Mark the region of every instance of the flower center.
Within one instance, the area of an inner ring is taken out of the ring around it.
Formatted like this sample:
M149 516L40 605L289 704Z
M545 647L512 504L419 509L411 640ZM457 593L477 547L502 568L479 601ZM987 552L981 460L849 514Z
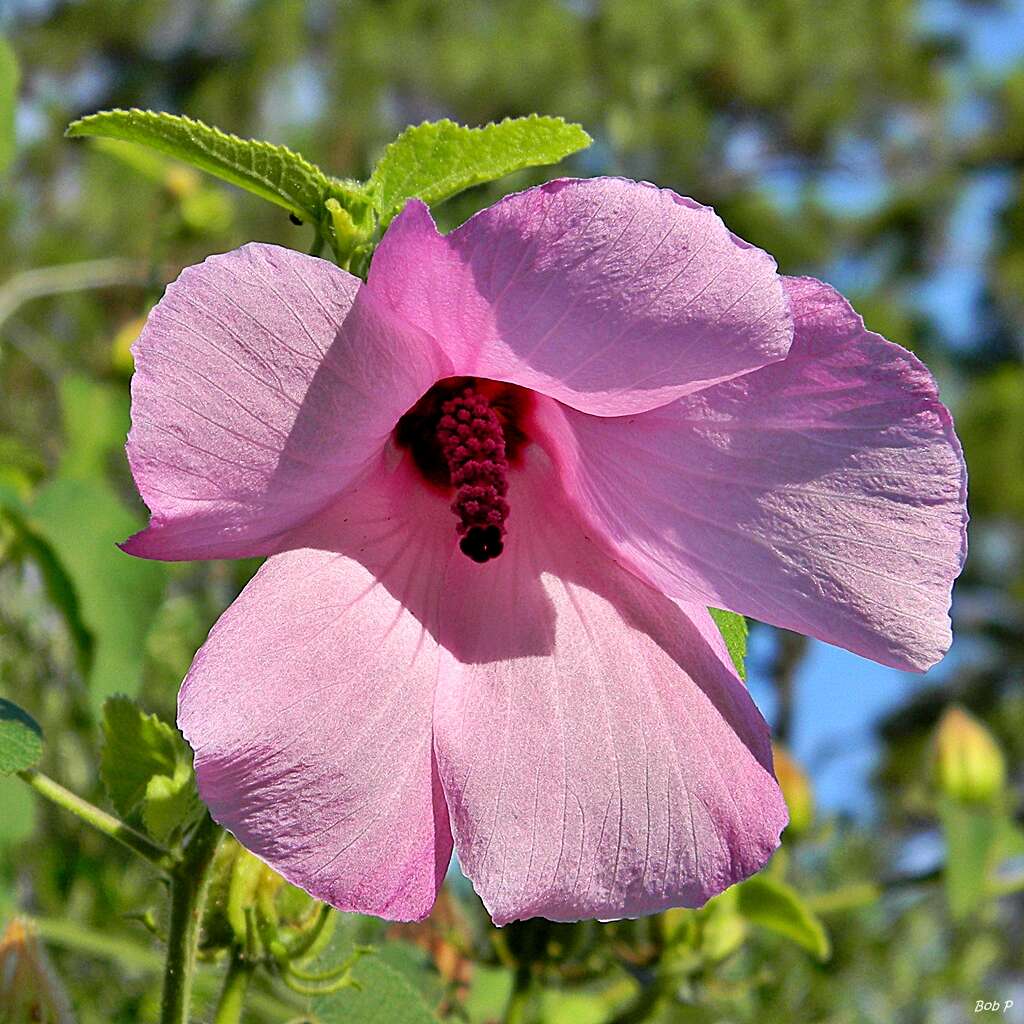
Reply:
M446 379L433 387L399 422L395 432L396 444L409 450L415 465L428 482L445 490L456 490L451 507L457 518L456 527L461 552L481 564L502 554L510 507L507 500L509 468L526 439L521 427L529 393L515 386L467 377Z
M486 398L468 385L461 393L445 402L441 408L442 415L437 425L436 436L449 469L451 482L457 489L452 508L458 518L457 531L461 538L460 549L473 560L482 563L501 554L509 509L505 496L508 490L508 466L501 424Z

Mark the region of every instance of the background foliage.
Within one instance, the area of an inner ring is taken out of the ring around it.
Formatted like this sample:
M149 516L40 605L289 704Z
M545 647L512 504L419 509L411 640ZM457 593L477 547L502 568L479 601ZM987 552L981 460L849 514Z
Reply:
M471 890L455 876L428 923L393 928L351 917L338 921L324 958L336 962L364 941L376 946L352 968L361 985L309 1004L265 981L244 1019L279 1022L313 1012L323 1021L517 1020L939 1022L966 1020L979 1000L1017 1001L1001 1018L1023 1020L1020 794L1024 735L1024 41L1024 9L1009 0L506 0L436 3L425 0L4 0L0 6L0 694L29 709L47 733L43 769L102 804L100 707L116 691L172 722L176 687L209 626L255 568L252 564L163 565L128 559L113 546L144 522L123 459L131 360L128 349L148 308L181 267L254 238L308 249L313 233L279 209L154 153L111 141L65 141L67 122L101 108L140 106L187 114L241 135L287 144L338 177L366 179L387 143L408 124L445 117L471 125L536 112L580 122L596 142L563 165L566 173L645 177L714 205L736 233L776 254L783 272L822 275L850 295L870 326L920 354L936 374L955 414L971 472L972 553L953 608L957 642L945 668L924 679L875 724L870 799L855 814L813 804L800 767L782 762L794 823L768 872L697 913L677 911L635 923L491 927ZM0 923L17 908L33 917L80 1022L155 1020L160 945L135 914L164 899L153 873L10 779L0 779ZM1002 751L1005 779L995 795L978 800L942 771L934 730L950 703L966 706ZM801 724L804 641L754 624L751 679L783 744ZM539 168L464 192L435 211L446 228L505 192L549 177ZM201 969L200 996L212 996L217 964Z

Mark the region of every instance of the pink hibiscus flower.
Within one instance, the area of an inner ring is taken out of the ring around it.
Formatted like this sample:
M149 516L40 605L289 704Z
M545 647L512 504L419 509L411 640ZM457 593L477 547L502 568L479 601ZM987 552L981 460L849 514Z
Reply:
M185 270L151 314L137 345L129 462L153 521L124 545L131 554L167 560L271 556L212 630L179 694L179 724L195 750L199 787L215 818L284 876L338 908L412 920L430 912L453 849L497 924L523 918L611 918L699 904L765 864L788 817L772 772L769 731L736 674L706 606L719 606L828 641L891 666L922 671L949 647L949 591L965 555L965 470L957 440L932 378L914 356L868 331L839 294L816 280L779 277L771 257L733 236L711 210L667 191L621 179L561 180L506 198L442 237L421 202L411 201L382 238L366 285L330 263L271 245L252 244Z

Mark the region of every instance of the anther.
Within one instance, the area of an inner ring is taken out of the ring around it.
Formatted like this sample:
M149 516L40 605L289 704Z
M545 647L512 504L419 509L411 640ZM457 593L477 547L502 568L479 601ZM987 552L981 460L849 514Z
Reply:
M457 532L461 538L459 548L474 561L483 563L501 554L510 507L506 497L508 490L508 464L501 422L485 396L469 386L442 404L436 430L436 438L448 466L451 484L457 489L451 508L458 517Z

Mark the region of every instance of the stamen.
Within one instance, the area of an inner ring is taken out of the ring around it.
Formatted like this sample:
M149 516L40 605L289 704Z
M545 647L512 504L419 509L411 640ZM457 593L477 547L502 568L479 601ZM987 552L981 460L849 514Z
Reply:
M509 467L501 422L485 396L468 385L457 395L443 403L436 431L437 440L448 466L451 484L456 488L456 497L451 507L458 517L457 531L461 538L460 549L475 562L483 563L501 554L510 507L507 500Z

